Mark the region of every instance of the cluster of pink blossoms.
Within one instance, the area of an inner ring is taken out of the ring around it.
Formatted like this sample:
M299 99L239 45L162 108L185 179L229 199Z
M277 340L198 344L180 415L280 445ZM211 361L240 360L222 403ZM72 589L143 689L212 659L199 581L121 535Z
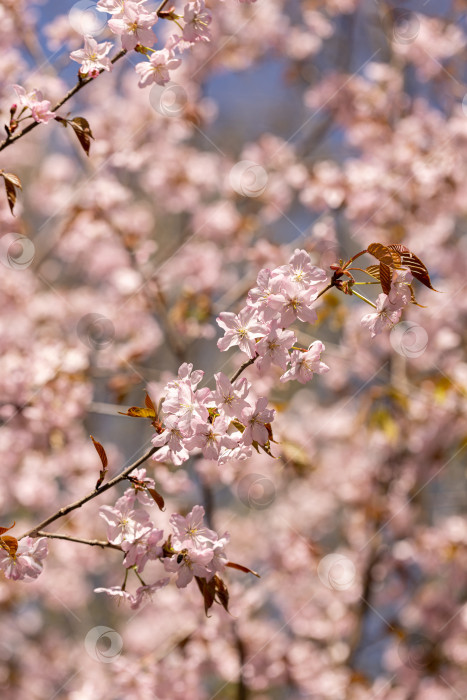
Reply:
M122 48L128 51L135 49L140 53L145 54L148 59L137 64L135 69L139 77L139 86L143 87L155 83L163 86L170 81L170 72L178 68L182 60L176 56L175 52L181 53L198 42L208 42L211 38L209 27L212 17L203 0L194 0L185 4L181 16L172 10L164 14L164 19L174 22L181 32L170 36L164 48L155 51L151 48L157 41L153 28L159 18L158 13L149 10L145 0L100 0L95 7L100 11L112 15L106 26L116 35L120 36ZM106 56L112 46L110 42L97 43L92 37L86 36L84 48L71 53L70 57L81 64L79 74L83 77L96 77L100 70L112 70L112 64ZM244 2L253 2L256 0L240 0Z
M262 269L257 278L257 287L250 290L247 300L247 305L236 315L229 312L221 313L217 320L218 325L225 330L225 336L218 341L218 347L222 352L236 345L251 359L257 358L256 364L261 372L268 371L271 365L276 365L285 372L281 377L282 383L291 379L296 379L302 383L309 381L314 373L320 374L330 369L319 359L324 347L323 343L316 341L310 345L307 351L297 350L289 351L297 341L294 332L286 329L297 320L313 324L317 318L314 304L319 294L319 289L328 277L324 270L312 264L309 254L304 250L296 249L288 264L272 270Z
M17 95L19 103L23 110L30 109L31 115L36 122L46 123L51 119L55 118L55 113L50 110L51 102L43 99L42 93L38 90L34 90L27 92L21 85L12 85Z
M222 464L231 459L246 459L252 455L252 446L262 446L268 449L272 434L271 424L276 411L267 407L267 397L248 400L251 384L244 378L233 383L221 372L215 374L216 389L197 388L205 374L201 370L193 371L193 366L185 363L179 369L178 378L165 386L161 409L162 431L151 440L159 449L153 458L157 461L169 461L178 466L187 460L192 452L200 450L205 458L215 460ZM286 328L297 320L313 323L318 316L312 307L318 295L318 288L326 279L325 271L313 265L306 251L297 249L287 264L272 271L264 269L258 274L257 287L250 291L246 306L236 315L229 312L221 313L216 321L227 332L218 342L219 349L224 350L236 345L251 359L256 359L259 371L263 373L275 364L284 372L280 381L296 379L302 383L309 381L314 374L322 374L330 369L319 359L325 345L320 341L313 342L307 350L295 349L289 352L297 340L294 332Z
M172 532L164 543L164 531L156 528L144 506L155 505L145 488L154 488L154 481L146 476L145 468L134 472L138 484L126 490L123 496L119 498L114 507L104 506L100 507L100 514L107 524L107 539L112 544L119 545L125 553L123 564L127 569L134 568L139 578L149 560L160 560L163 564L165 571L176 576L176 584L178 588L184 588L196 577L203 578L209 581L216 573L222 571L227 561L224 549L230 538L226 532L221 538L213 531L203 525L204 508L198 505L185 517L176 513L170 517ZM128 600L132 608L138 608L142 601L153 592L167 585L171 577L166 577L148 585L144 584L137 589L134 596L121 587L97 588L95 592L101 592Z
M36 538L27 537L21 540L18 544L16 551L14 547L0 546L0 569L4 574L7 579L29 581L36 579L42 571L43 567L43 561L48 553L48 543L46 537Z
M385 329L394 327L399 321L404 307L408 305L412 297L410 286L413 279L412 273L408 269L402 268L403 269L394 270L392 276L391 288L388 295L381 293L377 299L375 312L365 315L361 320L361 325L368 328L371 333L371 337L374 337Z
M212 391L208 388L196 389L205 374L201 370L193 371L192 365L184 363L179 369L178 378L165 386L165 398L162 404L163 431L152 439L153 445L160 448L152 459L159 461L169 461L178 466L187 460L192 452L200 450L205 458L216 460L221 464L230 459L245 459L251 455L251 445L255 442L265 447L270 438L270 424L274 418L275 410L267 408L267 399L262 397L250 404L246 399L252 385L245 379L232 383L221 371L215 375L216 390Z

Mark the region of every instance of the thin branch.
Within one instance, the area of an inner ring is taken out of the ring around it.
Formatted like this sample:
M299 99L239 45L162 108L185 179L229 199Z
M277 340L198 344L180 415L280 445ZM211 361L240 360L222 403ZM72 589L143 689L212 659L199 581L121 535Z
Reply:
M143 463L157 451L161 448L153 446L141 457L124 470L118 475L108 482L96 489L77 501L62 508L51 516L16 539L20 540L27 536L37 537L37 532L51 523L57 520L83 505L111 488L124 479L135 469Z
M333 282L329 283L324 289L320 291L316 298L317 299L321 296L326 292L335 286Z
M258 356L258 355L253 358L247 361L238 369L230 380L231 384L232 383L241 375L244 370L255 362Z
M351 290L352 294L353 295L359 298L363 301L370 305L374 308L377 308L376 304L375 304L363 296L361 295L352 288Z
M121 546L117 545L104 541L84 539L58 533L51 533L43 531L36 531L33 536L36 537L44 537L63 540L80 543L92 546L98 546L104 548L111 548L122 552Z
M169 1L170 0L162 0L162 1L156 12L157 15L160 16L160 14Z
M86 85L95 80L95 78L79 78L77 84L50 110L55 112L73 96ZM0 145L0 151L1 151L22 137L40 124L40 122L34 121L13 136L8 136ZM125 55L127 51L123 49L110 61L113 64ZM99 72L100 75L103 71L104 72L102 68Z

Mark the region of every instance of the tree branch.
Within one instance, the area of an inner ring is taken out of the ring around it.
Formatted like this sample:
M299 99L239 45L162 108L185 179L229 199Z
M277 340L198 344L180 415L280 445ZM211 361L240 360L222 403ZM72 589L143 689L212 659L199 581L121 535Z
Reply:
M33 537L44 537L63 540L85 544L92 546L98 546L104 548L111 548L122 552L121 546L117 545L104 541L95 540L91 540L79 538L68 535L63 535L59 533L50 533L43 531L38 530L34 533Z
M86 85L95 80L95 78L80 78L77 83L51 110L51 111L55 112L73 96L78 92ZM13 136L8 136L0 145L0 151L4 150L7 147L24 136L41 123L34 121ZM116 63L123 56L128 52L126 50L122 49L111 61L112 64ZM99 74L104 73L103 69L100 69Z
M141 457L124 470L118 475L111 480L88 494L79 500L62 508L51 516L16 539L20 540L27 536L38 537L37 532L53 522L64 516L88 502L114 486L118 483L123 480L135 469L143 463L156 452L160 448L153 446Z
M230 380L231 384L232 383L241 375L244 370L255 362L258 357L258 355L251 359L250 359L241 365L242 366L238 369Z

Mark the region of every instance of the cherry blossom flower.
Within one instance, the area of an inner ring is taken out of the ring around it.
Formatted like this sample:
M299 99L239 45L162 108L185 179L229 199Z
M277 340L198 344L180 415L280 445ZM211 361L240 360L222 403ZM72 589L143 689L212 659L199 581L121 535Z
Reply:
M143 571L148 560L154 560L160 557L162 553L162 548L159 543L163 536L163 530L154 529L136 541L126 541L122 542L122 549L126 554L124 561L124 566L128 567L136 566L139 573Z
M163 408L164 414L171 414L176 415L179 419L178 427L186 437L189 437L198 424L207 422L209 414L207 404L211 401L212 393L208 387L195 391L194 392L188 383L183 383L179 386L177 395L173 394L163 402Z
M261 396L257 401L255 406L245 410L242 415L242 419L246 427L242 435L243 441L245 445L251 445L254 441L261 445L265 445L269 439L269 434L265 424L273 422L275 411L272 409L267 409L267 398Z
M141 603L148 599L152 599L152 595L155 591L167 586L170 581L169 577L161 579L152 584L138 587L135 594L132 598L130 606L133 609L139 609Z
M132 595L118 586L113 586L111 587L99 587L94 589L94 593L104 593L110 596L129 601L130 603L134 600Z
M398 269L393 271L390 290L388 295L390 303L398 305L398 304L405 305L409 303L411 299L411 291L409 286L413 280L412 273L407 269Z
M314 341L308 348L306 353L298 350L293 351L290 357L291 367L285 374L281 376L280 381L285 382L295 379L304 384L311 380L314 374L321 374L329 371L329 367L325 363L321 362L320 357L321 353L325 350L324 344L320 341Z
M256 349L260 357L256 363L257 368L263 372L267 371L272 364L279 366L282 370L286 370L289 359L289 350L297 340L293 331L287 330L283 330L274 323L268 335L261 339L256 345Z
M130 500L133 504L137 501L144 506L152 506L154 502L147 490L147 488L155 488L155 480L146 476L146 469L142 468L133 471L131 475L132 477L143 484L143 486L133 483L131 485L124 493L124 497Z
M95 8L99 11L107 13L114 15L123 15L125 4L128 0L99 0ZM132 4L139 5L143 5L147 0L132 0Z
M165 419L163 432L155 435L152 439L152 444L157 447L161 447L166 445L174 452L180 452L183 448L183 441L186 435L180 426L180 416L169 414Z
M193 42L201 40L204 41L210 41L211 36L208 27L211 21L211 15L205 6L204 0L196 0L185 5L183 18L185 23L183 29L183 37L186 41Z
M229 427L230 421L223 416L217 416L212 423L208 422L203 424L197 424L194 435L185 441L185 445L189 451L198 448L202 450L203 456L207 459L218 459L221 449L224 447L228 449L233 448L237 445L237 441L231 436L227 435L227 430Z
M5 545L0 546L0 569L4 574L7 579L29 581L36 579L42 571L43 567L43 561L48 553L48 543L46 537L36 538L26 537L19 541L17 549L9 548Z
M381 293L377 299L375 312L367 314L361 318L361 325L368 328L371 333L371 337L374 337L386 328L392 328L399 321L405 301L404 298L396 297L396 303L392 304L387 294Z
M28 93L21 85L14 85L13 87L21 105L30 109L32 116L36 122L46 123L56 116L54 112L50 111L51 102L43 99L41 91L37 90L33 90Z
M208 566L213 557L213 549L205 549L203 550L186 550L175 556L163 559L163 564L166 571L177 574L176 586L179 588L184 588L191 582L194 576L198 576L206 579L212 578L213 573L209 570Z
M286 278L281 285L281 293L273 294L269 297L269 305L280 313L280 322L283 327L288 327L296 320L312 323L316 322L317 316L316 311L311 307L316 298L316 294L314 289L310 287L304 289L301 285Z
M135 68L140 77L138 84L141 88L145 87L153 83L156 83L162 86L170 81L170 71L177 69L181 65L181 60L174 57L172 53L167 48L151 53L149 60L138 63Z
M99 510L99 514L106 522L108 526L107 535L108 541L113 544L121 544L124 542L134 542L150 532L153 528L149 515L145 510L132 510L131 501L123 497L116 502L115 507L105 506L101 506Z
M256 356L256 347L255 338L265 335L265 328L258 321L254 308L244 307L237 316L230 312L222 312L216 320L219 326L226 331L225 336L218 341L217 345L220 350L224 351L235 345L239 345L240 349L251 359Z
M71 59L81 64L79 70L79 74L84 77L88 75L93 78L99 75L100 70L112 71L112 64L110 60L107 56L112 47L111 42L104 42L99 45L94 38L89 36L84 37L85 44L84 48L74 51L70 55Z
M257 287L252 288L249 292L246 305L255 307L260 312L264 321L270 321L276 314L276 310L269 306L269 299L271 295L280 291L281 278L277 276L273 277L270 269L264 268L259 273L257 277Z
M212 545L218 538L217 533L204 526L204 516L205 512L202 506L196 505L186 517L176 514L171 516L170 521L173 531L173 541L176 546L182 548L187 546L201 548Z
M122 45L123 49L128 50L134 49L138 43L148 47L152 46L156 41L156 37L151 28L158 21L157 13L148 13L144 11L138 3L126 1L124 5L122 14L118 16L113 17L108 23L109 28L116 34L121 36Z
M225 416L232 417L241 418L241 414L244 409L249 407L249 403L245 400L250 388L250 384L245 377L233 384L224 373L220 372L214 375L217 388L213 395L213 399L216 403L218 410L222 412Z
M323 269L312 265L309 254L304 250L296 249L290 259L288 264L277 268L272 273L272 277L280 276L284 276L303 288L320 284L326 281L327 275Z
M230 536L227 532L215 542L212 549L213 556L207 568L214 574L214 573L223 571L228 560L224 550L225 546L230 542Z

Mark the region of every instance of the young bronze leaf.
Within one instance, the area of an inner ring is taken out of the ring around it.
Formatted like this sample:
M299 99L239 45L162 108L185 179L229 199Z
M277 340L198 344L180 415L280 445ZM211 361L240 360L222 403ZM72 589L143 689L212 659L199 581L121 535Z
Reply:
M21 181L20 181L19 177L12 173L8 173L4 172L2 174L5 180L7 180L20 189L22 189Z
M428 288L434 291L438 291L432 286L429 274L427 269L423 262L407 248L400 244L390 244L388 248L397 252L400 256L402 266L409 268L413 276L414 277Z
M380 279L380 269L379 265L371 265L366 268L365 269L364 271L371 276L379 281Z
M391 267L394 267L394 259L391 250L387 247L379 243L373 243L368 246L367 251L381 262Z
M131 407L125 412L119 412L119 414L132 417L150 418L152 419L156 418L156 414L154 409L138 407Z
M15 537L6 535L7 536L0 537L0 544L3 548L8 550L10 554L15 554L17 550L18 546L18 541Z
M15 521L12 526L6 527L0 527L0 536L11 529L15 526Z
M197 576L195 576L199 589L203 597L204 601L205 614L208 618L208 611L212 606L214 602L216 593L216 589L214 577L208 582L205 578L201 578Z
M163 511L165 507L165 504L164 499L154 488L148 487L147 486L147 491L149 492L151 496L158 506L161 511Z
M222 605L226 612L229 612L228 608L229 598L229 593L227 587L221 578L214 574L213 580L215 585L215 591L218 602Z
M85 153L89 156L90 147L93 136L88 122L85 118L81 117L76 117L69 121Z
M4 179L4 181L7 199L11 213L14 214L14 207L16 203L17 196L16 192L16 188L22 189L21 182L17 176L12 173L1 172L1 174Z
M380 279L382 290L387 296L390 293L392 277L391 268L387 265L381 262L379 267Z
M145 401L145 405L149 410L153 411L155 417L157 418L157 411L151 398L147 392L146 391Z
M260 575L256 572L243 565L234 562L229 561L225 563L225 566L228 567L241 571L245 573L250 573L259 578L260 578Z
M102 469L100 471L98 480L95 487L97 490L103 481L107 472L108 463L108 459L104 448L99 442L95 440L91 434L91 439L98 454L101 460L102 465Z

